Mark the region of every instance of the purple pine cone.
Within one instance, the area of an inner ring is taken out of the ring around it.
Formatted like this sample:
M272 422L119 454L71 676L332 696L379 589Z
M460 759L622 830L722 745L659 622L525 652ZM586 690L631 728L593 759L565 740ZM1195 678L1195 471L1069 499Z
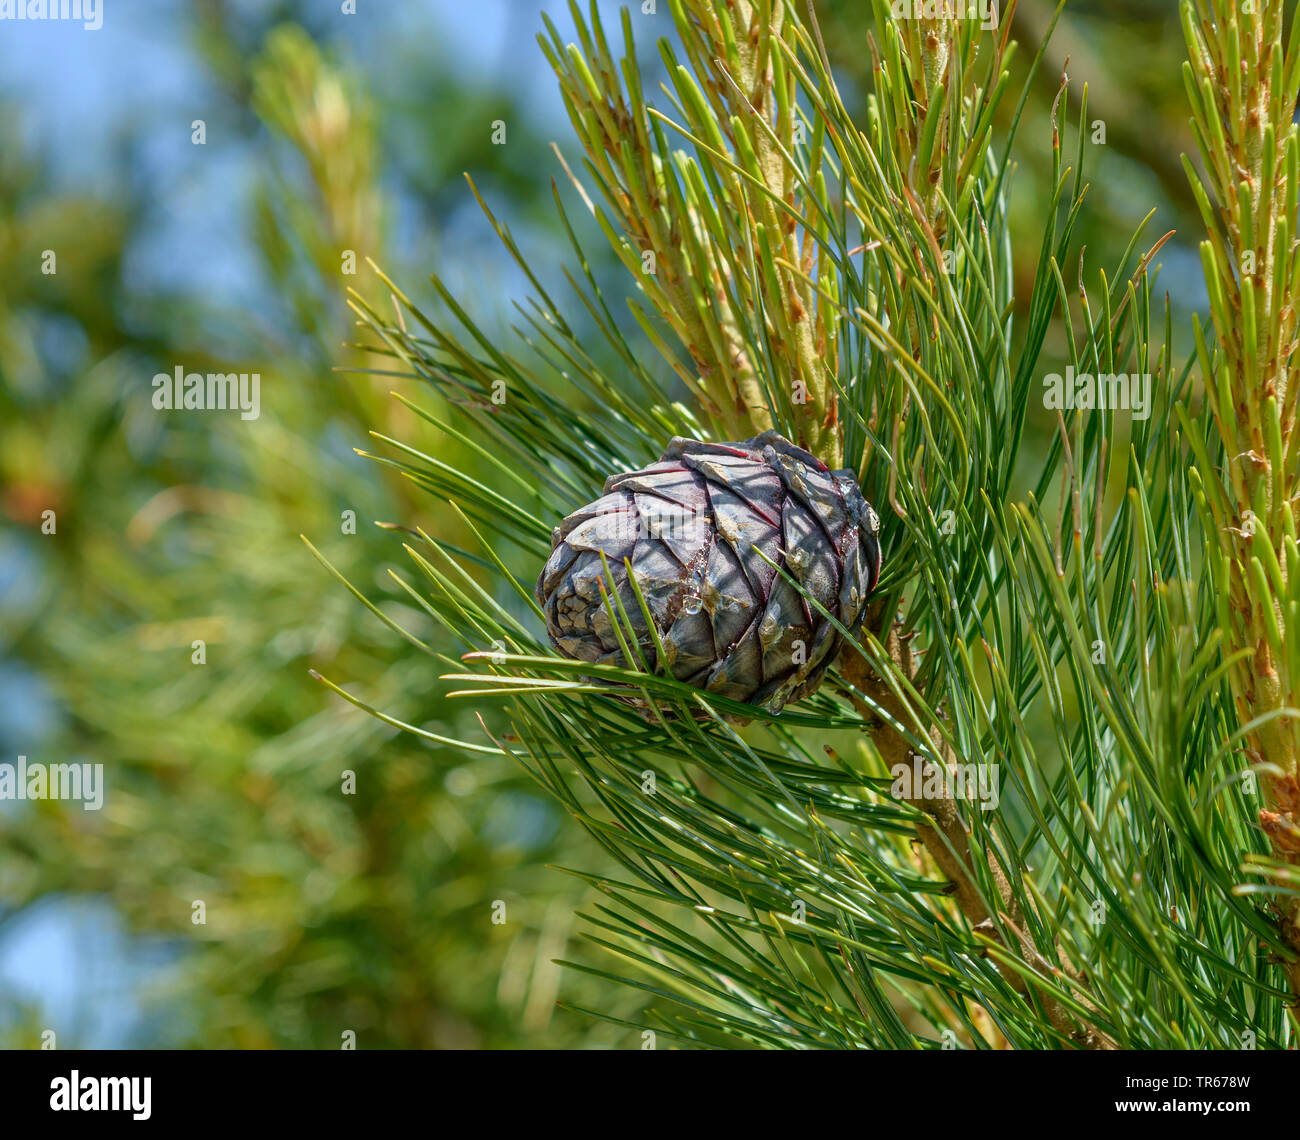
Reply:
M840 649L841 635L774 567L779 566L843 626L856 633L880 570L877 514L862 496L852 471L831 471L812 455L771 430L743 443L706 443L676 437L659 462L639 471L610 477L599 500L569 515L552 534L552 551L535 588L553 645L567 658L628 666L600 589L603 553L644 657L655 668L656 650L623 563L628 558L665 650L664 671L692 686L774 711L813 692Z

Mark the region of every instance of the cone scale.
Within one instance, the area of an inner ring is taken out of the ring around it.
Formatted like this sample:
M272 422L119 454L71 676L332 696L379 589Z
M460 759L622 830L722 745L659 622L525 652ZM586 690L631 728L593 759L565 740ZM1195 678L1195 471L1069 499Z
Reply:
M879 520L849 471L831 471L811 454L770 431L742 443L711 443L679 438L672 440L658 464L609 478L601 498L569 515L553 532L551 553L535 589L553 646L570 659L628 667L614 623L617 608L601 594L610 584L600 557L604 554L620 602L648 664L693 687L775 711L814 692L839 650L843 636L826 614L856 634L880 572ZM654 621L665 659L662 663L628 574L628 566Z

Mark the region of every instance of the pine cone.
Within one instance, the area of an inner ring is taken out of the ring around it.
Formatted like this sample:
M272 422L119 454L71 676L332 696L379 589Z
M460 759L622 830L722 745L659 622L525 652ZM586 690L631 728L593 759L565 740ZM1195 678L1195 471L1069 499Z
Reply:
M656 649L625 568L627 559L663 642L665 671L691 686L776 711L814 691L843 641L837 629L777 571L778 565L843 626L856 633L880 571L877 515L861 494L852 471L831 471L812 455L770 430L744 443L709 443L679 438L672 440L661 461L639 471L610 477L599 500L569 515L552 534L552 552L535 588L553 645L571 659L628 666L600 589L604 576L599 553L604 552L619 597L647 662L656 668Z

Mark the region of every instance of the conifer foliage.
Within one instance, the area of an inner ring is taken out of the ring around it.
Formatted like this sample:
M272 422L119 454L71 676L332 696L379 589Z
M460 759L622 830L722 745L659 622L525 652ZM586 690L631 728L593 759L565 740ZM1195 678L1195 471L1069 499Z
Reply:
M1180 330L1155 283L1163 241L1140 220L1118 264L1091 265L1077 238L1092 151L1086 90L1070 117L1064 77L1048 135L1019 132L1029 81L1012 83L1014 53L1032 78L1046 44L1013 44L1009 10L993 26L881 0L863 4L860 50L871 53L871 90L847 96L814 9L780 0L669 0L656 18L624 9L615 28L575 5L573 43L548 22L539 42L559 82L574 135L558 145L555 202L572 243L562 299L482 198L487 217L530 285L507 342L488 334L437 276L427 305L375 268L393 306L353 296L369 351L385 358L421 428L402 439L379 433L373 459L427 493L430 512L474 540L464 549L431 527L410 529L391 595L430 617L436 637L404 630L383 598L352 591L438 672L441 692L476 705L483 733L465 746L510 755L555 796L620 871L570 867L595 890L578 969L645 991L641 1030L692 1046L967 1048L1289 1047L1295 1041L1297 692L1296 387L1289 382L1295 345L1297 148L1291 118L1300 78L1295 29L1284 51L1281 0L1187 3L1188 91L1205 173L1187 164L1206 226L1211 322ZM681 680L645 647L657 630L616 586L636 565L605 566L608 631L626 649L619 660L574 660L553 651L533 589L558 522L599 497L608 478L655 463L670 440L741 441L770 430L855 477L879 515L882 568L863 624L814 693L775 712ZM1053 175L1050 205L1032 230L1010 212L1017 153L1046 153ZM628 272L612 286L592 269L590 242L606 241ZM475 451L492 477L473 477L438 456L446 439ZM1056 430L1046 448L1025 447L1032 408L1049 410ZM1040 250L1032 284L1013 281L1011 243Z

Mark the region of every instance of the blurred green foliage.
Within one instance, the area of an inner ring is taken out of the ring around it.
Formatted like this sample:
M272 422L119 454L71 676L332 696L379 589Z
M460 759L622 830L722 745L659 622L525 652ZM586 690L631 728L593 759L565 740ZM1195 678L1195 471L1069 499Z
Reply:
M40 169L7 145L0 198L4 219L0 419L9 547L33 595L3 616L5 652L49 681L63 710L54 740L6 744L34 761L96 760L107 769L108 801L99 814L43 801L0 817L0 903L8 920L50 894L107 895L135 930L172 936L182 954L149 995L174 1017L161 1045L336 1047L349 1029L362 1047L496 1047L608 1043L611 1030L574 1015L554 1017L562 956L581 885L546 868L575 845L556 808L504 761L431 746L381 725L309 679L308 666L368 680L366 695L397 716L455 735L472 731L429 696L428 666L394 654L393 636L324 575L298 536L306 533L341 567L355 571L381 561L379 520L423 523L403 485L352 454L371 428L394 430L407 415L382 380L336 374L346 336L341 251L363 258L383 252L384 216L374 104L300 27L271 28L245 71L227 74L230 94L257 112L243 120L260 175L252 221L277 335L217 313L239 335L205 343L168 303L136 307L126 328L122 256L131 237L132 203L49 195ZM154 411L149 378L180 364L188 371L260 372L261 418ZM42 330L74 323L87 342L74 375L60 376L41 350ZM238 58L234 29L207 11L201 35L207 59ZM33 1047L38 1027L31 1013L6 1025L6 1044ZM458 115L457 88L447 84L425 113L453 123ZM472 167L491 157L477 142L462 154L444 143L443 160ZM57 274L40 273L40 250L57 251ZM55 511L57 533L40 534L43 511ZM205 904L206 924L191 922L194 901ZM505 923L492 922L495 900L505 902ZM345 773L355 773L355 795L343 795Z

